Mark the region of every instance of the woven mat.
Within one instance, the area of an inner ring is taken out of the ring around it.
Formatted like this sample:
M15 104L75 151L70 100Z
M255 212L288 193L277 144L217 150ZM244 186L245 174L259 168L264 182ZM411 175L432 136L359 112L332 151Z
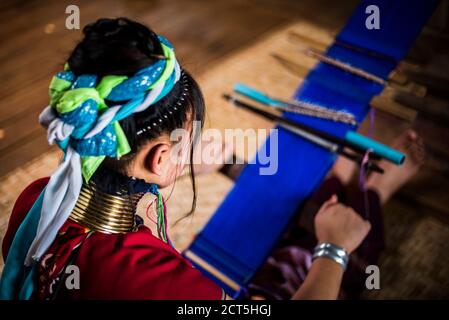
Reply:
M386 237L386 249L383 253L379 262L381 290L365 291L363 298L370 299L449 299L449 226L443 224L438 220L425 214L421 207L394 199L384 207L384 221Z
M234 83L242 82L281 98L289 98L301 81L300 77L288 72L269 55L273 52L300 63L304 68L304 73L316 63L313 59L305 56L298 52L287 39L287 33L291 30L309 37L319 38L321 43L332 43L332 38L329 32L304 22L299 22L276 31L248 47L226 58L198 77L199 82L205 95L208 110L206 127L217 128L222 131L232 128L250 129L255 128L267 129L273 127L271 123L244 110L238 109L223 101L221 95L225 92L231 93ZM414 208L394 199L385 209L386 220L387 248L381 260L381 290L366 292L365 297L374 299L391 298L429 298L448 297L449 289L449 254L449 228L436 220L418 212L419 208ZM192 195L189 178L180 178L173 188L168 188L162 192L168 200L167 204L169 212L169 234L176 247L181 250L189 244L194 236L204 225L232 187L233 182L218 172L198 177L198 202L195 214L182 220L173 227L174 222L186 214L190 210ZM33 180L50 174L56 167L61 154L53 149L24 166L15 170L0 180L0 239L4 233L12 206L19 193ZM243 159L249 160L257 150L257 145L250 148L243 144L236 144L236 154ZM140 216L145 216L145 201L142 201L139 211ZM258 142L259 146L264 139Z

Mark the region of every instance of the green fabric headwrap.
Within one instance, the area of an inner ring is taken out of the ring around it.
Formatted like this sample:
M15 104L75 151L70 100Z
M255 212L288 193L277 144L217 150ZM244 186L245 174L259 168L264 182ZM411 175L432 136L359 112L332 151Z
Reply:
M95 88L78 88L72 89L73 82L61 78L57 76L54 76L49 86L50 104L58 114L66 114L75 110L82 105L86 100L92 99L97 103L99 116L109 109L104 100L116 86L127 80L128 76L114 75L108 75L101 78L99 82ZM174 71L176 63L176 59L173 49L162 42L161 44L166 61L164 69L159 77L147 90L151 90L161 83L167 81ZM92 176L105 158L105 156L81 156L81 162L82 174L85 181L89 181ZM130 152L131 148L125 134L118 121L113 121L111 124L115 132L117 143L116 157L120 158ZM70 72L67 62L64 67L65 72Z

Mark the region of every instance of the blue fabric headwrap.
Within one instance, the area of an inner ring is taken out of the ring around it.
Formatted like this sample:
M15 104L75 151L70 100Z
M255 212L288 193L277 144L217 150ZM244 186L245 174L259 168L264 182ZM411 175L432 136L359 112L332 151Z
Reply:
M139 71L131 79L124 76L106 76L100 79L95 75L81 75L77 77L69 69L59 73L52 79L50 87L50 105L41 113L40 122L47 130L49 143L56 143L64 152L64 160L53 174L48 184L26 216L15 236L7 257L0 282L0 299L29 299L34 291L34 275L37 263L56 237L58 231L68 218L78 199L84 178L87 182L105 157L120 157L130 151L127 140L118 122L134 113L143 111L169 93L180 78L181 70L175 57L173 47L165 38L159 36L165 58ZM105 99L112 101L128 101L124 104L107 108Z

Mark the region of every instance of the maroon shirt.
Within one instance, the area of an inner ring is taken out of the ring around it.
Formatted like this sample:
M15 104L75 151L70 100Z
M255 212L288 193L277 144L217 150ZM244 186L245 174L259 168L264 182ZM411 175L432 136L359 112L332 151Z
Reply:
M89 234L89 230L69 219L60 230L56 239L41 260L39 270L38 291L35 298L44 298L48 297L50 287L54 279L64 274L65 266L71 264L79 267L80 283L80 288L69 290L62 284L57 295L57 299L223 299L223 290L197 270L172 247L155 237L147 227L140 225L137 231L124 234L107 234L99 232L94 232ZM5 260L15 234L26 215L48 182L49 178L43 178L34 182L25 189L16 201L2 245L3 255ZM73 249L80 244L79 249Z

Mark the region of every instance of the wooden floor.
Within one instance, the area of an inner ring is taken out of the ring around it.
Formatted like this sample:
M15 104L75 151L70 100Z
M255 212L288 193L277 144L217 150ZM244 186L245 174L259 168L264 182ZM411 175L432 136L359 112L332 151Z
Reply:
M69 52L81 35L81 31L73 31L65 29L65 8L71 1L50 0L36 1L3 1L0 5L0 18L3 22L0 31L1 50L0 55L0 127L3 137L0 141L0 176L35 157L48 149L45 134L37 122L38 115L48 102L47 88L52 75L61 68ZM184 1L122 1L101 0L91 1L76 1L80 9L82 26L100 17L125 16L139 20L151 26L158 32L165 35L174 43L181 61L195 75L206 69L226 54L248 44L275 27L301 17L314 18L314 8L319 8L322 3L332 3L332 1L258 1L254 0L244 1L233 0L211 1L190 0ZM353 8L356 1L345 1L346 4L325 14L317 15L317 20L337 28L342 24Z
M228 55L256 41L272 30L296 20L308 20L336 33L344 24L358 1L354 0L335 1L327 0L179 0L175 1L149 0L98 0L94 1L82 0L76 2L80 8L82 25L101 17L127 16L145 23L170 39L174 44L181 62L193 75L199 75ZM48 85L52 75L61 68L69 52L81 35L80 31L70 31L65 28L65 9L72 1L51 0L41 1L3 0L0 4L0 18L2 22L0 30L0 97L0 177L49 150L44 131L37 122L38 115L48 102ZM449 114L449 88L443 85L449 83L448 69L440 68L448 62L447 39L442 40L428 28L408 57L415 62L422 63L435 60L427 74L409 70L409 75L419 82L429 86L429 95L419 101L411 101L410 104L421 110L416 125L418 132L425 137L429 152L428 162L418 177L409 184L386 210L396 214L386 218L388 242L412 241L410 247L406 246L400 250L417 250L417 256L424 256L429 246L437 250L432 251L434 257L443 254L447 255L441 242L443 236L431 238L423 244L413 242L416 230L440 235L441 230L430 223L429 229L411 229L417 222L430 216L436 224L449 226L449 150L446 145L449 138L449 117L440 115ZM393 246L383 260L393 273L400 267L395 259L399 246ZM426 297L440 297L441 285L434 281ZM401 288L400 278L389 277L389 285ZM439 279L443 273L448 285L449 267L439 264L444 270L439 273ZM389 128L385 123L376 129L388 134ZM430 280L434 275L431 267L426 277ZM399 292L390 292L392 297L401 297ZM383 297L381 293L370 297Z

